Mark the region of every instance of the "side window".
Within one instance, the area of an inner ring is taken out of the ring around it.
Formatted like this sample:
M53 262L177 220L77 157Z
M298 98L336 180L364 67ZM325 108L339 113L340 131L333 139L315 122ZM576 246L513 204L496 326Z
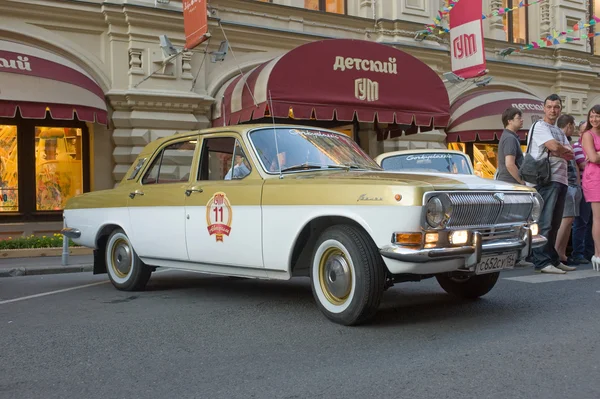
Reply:
M142 180L142 184L161 184L183 182L187 182L189 179L193 158L197 140L187 140L171 144L163 149L155 158L152 162L148 170Z
M238 141L232 137L222 137L218 138L212 138L204 139L201 161L201 165L199 171L198 180L207 180L211 181L226 180L239 180L249 175L251 170L250 165Z

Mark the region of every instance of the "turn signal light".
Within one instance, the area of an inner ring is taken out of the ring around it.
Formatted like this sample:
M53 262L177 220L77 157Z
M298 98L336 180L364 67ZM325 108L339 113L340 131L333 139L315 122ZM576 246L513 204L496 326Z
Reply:
M420 246L422 243L422 233L395 233L395 243L406 246Z
M468 231L464 230L458 230L452 232L449 237L450 241L451 244L456 245L462 245L467 243L468 241Z
M539 234L539 228L538 224L535 224L535 223L530 226L532 236L535 236Z

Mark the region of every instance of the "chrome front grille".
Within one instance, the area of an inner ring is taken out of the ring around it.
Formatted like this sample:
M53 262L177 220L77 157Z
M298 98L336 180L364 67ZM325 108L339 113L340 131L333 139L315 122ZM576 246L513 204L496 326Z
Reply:
M481 234L482 241L489 241L502 239L503 240L511 239L515 239L520 237L521 230L521 226L501 226L499 227L486 228L478 230Z
M504 224L514 224L526 222L531 212L533 206L531 194L513 193L464 193L452 192L447 194L452 207L451 216L446 227L474 227Z

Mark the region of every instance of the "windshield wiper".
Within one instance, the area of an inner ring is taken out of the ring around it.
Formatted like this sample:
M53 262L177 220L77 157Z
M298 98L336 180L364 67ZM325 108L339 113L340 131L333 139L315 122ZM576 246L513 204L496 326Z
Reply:
M304 164L300 164L288 167L281 170L282 174L284 172L300 170L307 169L307 170L318 169L322 169L328 165L315 164L305 163Z
M301 170L306 169L306 170L325 169L344 169L348 170L353 169L367 169L363 167L353 164L344 164L334 165L330 164L326 165L309 163L303 163L305 164L300 164L288 167L281 170L282 174L284 172Z

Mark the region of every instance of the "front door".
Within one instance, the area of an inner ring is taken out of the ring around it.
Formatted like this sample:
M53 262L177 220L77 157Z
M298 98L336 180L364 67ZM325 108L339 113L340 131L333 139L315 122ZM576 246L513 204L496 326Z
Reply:
M235 136L227 137L220 135L216 137L207 136L203 140L197 179L187 188L185 202L186 224L186 238L189 260L198 263L239 267L263 268L261 198L263 180L251 164L241 143Z
M157 153L137 185L132 187L128 204L132 231L131 240L134 248L140 257L186 261L188 259L185 236L185 191L189 184L190 174L198 138L194 136L167 143L162 150Z

